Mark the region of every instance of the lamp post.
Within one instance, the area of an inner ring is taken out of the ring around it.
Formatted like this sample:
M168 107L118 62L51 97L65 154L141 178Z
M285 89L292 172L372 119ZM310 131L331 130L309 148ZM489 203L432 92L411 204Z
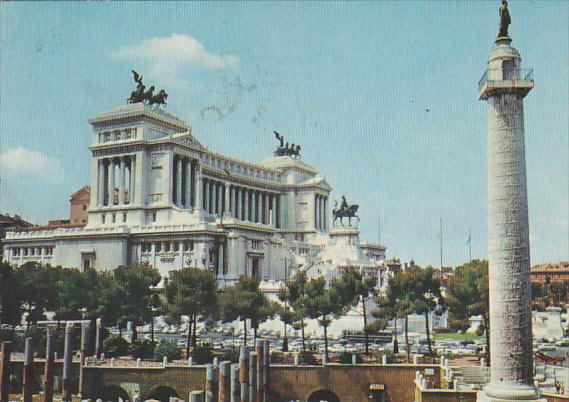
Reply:
M155 314L158 309L158 308L153 305L153 306L150 307L152 313L151 324L151 341L154 345L155 339L155 335L154 324Z

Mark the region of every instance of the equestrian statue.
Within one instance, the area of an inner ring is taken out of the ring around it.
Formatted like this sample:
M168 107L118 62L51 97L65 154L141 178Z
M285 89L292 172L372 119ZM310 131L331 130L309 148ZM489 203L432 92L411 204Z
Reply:
M131 70L134 76L134 80L137 84L136 89L131 92L131 96L127 99L127 103L147 103L150 105L155 105L158 107L161 105L167 106L165 99L169 96L163 89L158 92L155 96L154 91L156 87L152 86L145 92L146 87L143 83L143 76L138 74L135 70Z
M360 221L360 219L357 213L359 206L355 204L349 206L344 195L341 195L340 207L338 209L338 201L335 201L335 206L332 212L333 214L333 226L336 227L336 221L339 217L340 223L344 228L343 218L349 218L349 225L351 228L351 219L355 217Z
M289 146L288 142L284 143L284 136L276 131L274 131L275 136L279 141L279 146L274 153L275 156L290 156L296 158L294 159L298 159L301 157L300 152L302 147L293 143Z

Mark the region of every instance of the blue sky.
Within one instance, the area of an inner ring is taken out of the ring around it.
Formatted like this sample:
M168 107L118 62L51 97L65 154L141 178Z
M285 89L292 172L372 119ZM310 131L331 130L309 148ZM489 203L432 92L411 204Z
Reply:
M467 232L472 227L472 257L486 257L486 104L477 100L477 87L498 29L498 1L439 2L382 2L368 3L223 3L219 2L113 3L0 3L0 211L19 214L36 223L68 216L68 196L90 181L89 116L124 103L134 86L130 68L143 73L146 82L169 92L167 110L190 123L198 140L217 151L254 162L270 156L276 144L272 131L278 130L303 147L303 160L319 169L334 187L334 198L346 193L347 201L360 204L362 239L378 241L378 222L381 218L381 241L387 246L389 257L413 258L420 264L439 265L439 218L443 218L444 265L458 264L468 260ZM525 100L525 115L532 263L569 259L569 2L512 1L510 34L523 59L523 66L535 68L536 87Z

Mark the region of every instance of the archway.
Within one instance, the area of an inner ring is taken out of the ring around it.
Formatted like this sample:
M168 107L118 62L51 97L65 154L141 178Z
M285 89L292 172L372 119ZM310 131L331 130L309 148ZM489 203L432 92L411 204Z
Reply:
M320 390L311 394L307 402L340 402L340 400L338 396L333 392L329 390Z
M172 397L179 398L178 393L172 388L168 386L160 386L153 389L148 395L145 399L151 399L158 400L162 402L169 402L169 398Z
M97 396L104 401L108 401L117 402L121 400L125 402L130 399L128 393L121 387L112 385L104 387L102 391L102 395Z

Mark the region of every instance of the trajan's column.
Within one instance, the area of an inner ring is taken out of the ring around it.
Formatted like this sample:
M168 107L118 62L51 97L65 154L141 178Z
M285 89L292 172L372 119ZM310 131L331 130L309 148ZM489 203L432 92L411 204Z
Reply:
M510 17L506 1L502 1L500 9L500 31L495 41L496 45L489 55L487 70L479 84L479 99L488 101L488 201L489 261L490 335L491 381L478 396L479 401L495 402L516 401L541 401L539 392L533 383L529 233L524 135L523 99L533 87L532 71L521 69L521 58L519 52L511 46L512 39L508 35Z

